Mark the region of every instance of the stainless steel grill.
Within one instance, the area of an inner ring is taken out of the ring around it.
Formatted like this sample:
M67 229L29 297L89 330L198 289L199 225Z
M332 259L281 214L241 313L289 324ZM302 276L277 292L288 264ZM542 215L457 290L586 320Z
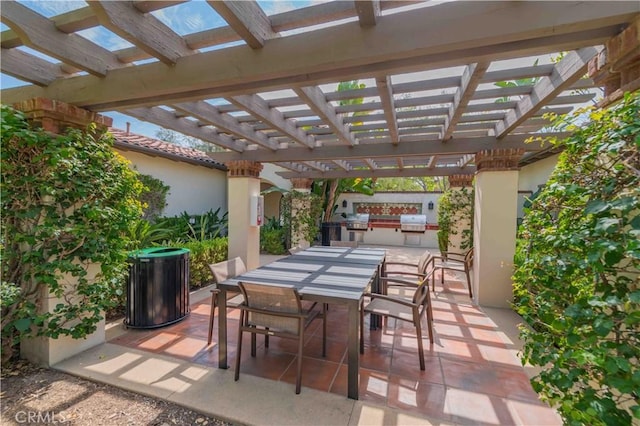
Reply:
M401 232L418 233L425 233L425 227L427 222L426 215L400 215L400 226Z
M352 215L348 215L346 219L346 229L350 231L367 231L369 227L369 222L370 214L354 214Z

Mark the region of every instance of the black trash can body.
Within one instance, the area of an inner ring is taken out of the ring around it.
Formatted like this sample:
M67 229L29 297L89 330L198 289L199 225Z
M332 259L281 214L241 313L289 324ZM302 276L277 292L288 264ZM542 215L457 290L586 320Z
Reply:
M333 240L340 241L341 239L341 222L321 222L321 236L323 246L330 246L330 242Z
M153 247L132 252L129 256L129 276L127 290L125 326L133 328L155 328L175 323L183 319L190 313L189 294L189 250L180 248Z

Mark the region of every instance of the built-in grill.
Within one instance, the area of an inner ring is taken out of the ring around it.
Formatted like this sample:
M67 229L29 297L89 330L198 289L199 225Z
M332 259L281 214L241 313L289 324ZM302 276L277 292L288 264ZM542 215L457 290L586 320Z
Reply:
M369 222L370 214L353 214L347 216L346 221L346 229L349 231L367 231L369 227Z
M426 215L413 215L405 214L400 216L400 226L401 232L412 233L423 233L425 232L427 220L426 219Z

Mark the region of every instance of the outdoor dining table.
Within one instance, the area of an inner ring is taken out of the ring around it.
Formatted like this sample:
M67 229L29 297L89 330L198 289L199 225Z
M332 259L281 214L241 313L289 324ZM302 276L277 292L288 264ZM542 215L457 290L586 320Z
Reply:
M219 283L220 294L219 301L219 368L227 369L227 326L226 307L227 291L238 292L238 282L245 281L269 285L292 285L299 291L301 299L321 303L347 305L348 312L348 398L358 399L359 345L359 311L362 299L367 289L372 288L384 263L385 257L385 250L375 249L331 247L313 247Z

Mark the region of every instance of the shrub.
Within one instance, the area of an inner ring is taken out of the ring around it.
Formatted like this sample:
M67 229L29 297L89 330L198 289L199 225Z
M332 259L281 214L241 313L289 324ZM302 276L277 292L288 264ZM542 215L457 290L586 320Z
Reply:
M140 199L143 204L143 218L149 220L154 221L163 211L167 204L166 197L170 187L165 185L163 181L150 175L143 174L139 174L138 177L143 186L142 191L140 195Z
M531 380L535 390L558 409L567 424L584 425L627 425L640 420L640 368L640 171L640 99L637 94L626 96L623 104L605 111L588 111L590 122L578 127L569 119L562 122L574 134L562 142L565 149L551 178L526 212L519 232L514 280L515 307L529 326L521 328L524 341L523 362L543 367L541 373Z
M96 325L103 317L103 312L112 305L116 293L122 291L120 284L126 274L126 250L129 243L126 234L131 222L141 216L141 205L138 199L141 185L125 159L114 151L112 138L90 126L85 132L73 129L60 136L52 136L41 129L31 129L23 114L3 105L1 109L2 119L2 218L3 242L1 259L3 279L3 294L7 289L14 303L2 304L2 331L3 357L8 356L17 340L36 335L55 338L62 334L81 339L96 330ZM43 297L50 293L61 300L51 312L42 312ZM93 264L100 264L100 270L95 279L88 277L87 268ZM66 282L70 278L78 282L70 292ZM18 287L21 293L17 296L10 286Z
M270 254L282 254L286 253L285 244L285 232L276 217L272 217L267 219L260 230L260 247L262 252Z
M189 257L190 261L190 279L189 284L191 290L201 287L208 284L213 280L208 265L212 263L216 263L227 259L228 247L228 238L217 238L212 240L181 242L174 242L169 244L170 247L177 247L189 249L190 251Z

